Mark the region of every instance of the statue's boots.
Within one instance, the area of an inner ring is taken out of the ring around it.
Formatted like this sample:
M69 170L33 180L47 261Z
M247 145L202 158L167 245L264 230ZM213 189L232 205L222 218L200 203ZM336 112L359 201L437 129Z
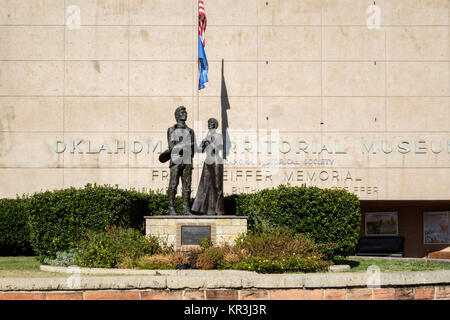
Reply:
M171 215L177 215L174 204L175 204L175 201L176 191L170 190L169 189L167 193L168 195L168 203L169 201L168 210L168 214Z
M182 215L193 215L191 211L190 210L190 192L183 191L182 196Z

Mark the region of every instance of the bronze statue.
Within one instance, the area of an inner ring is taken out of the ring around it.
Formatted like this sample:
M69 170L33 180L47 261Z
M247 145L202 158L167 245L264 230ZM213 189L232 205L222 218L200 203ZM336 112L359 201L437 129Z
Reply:
M191 210L196 213L210 215L224 215L223 187L223 159L221 155L223 151L223 139L221 134L216 131L218 127L218 122L215 118L208 119L208 134L199 147L202 152L206 152L206 157L203 168L196 197Z
M193 164L192 160L195 152L195 135L193 130L186 125L187 113L185 106L181 106L176 109L175 114L176 124L168 129L167 133L168 145L168 149L160 155L160 161L164 162L170 159L170 177L168 191L168 215L176 215L176 213L174 205L176 193L180 178L182 183L182 215L192 215L190 208L190 201L192 174Z

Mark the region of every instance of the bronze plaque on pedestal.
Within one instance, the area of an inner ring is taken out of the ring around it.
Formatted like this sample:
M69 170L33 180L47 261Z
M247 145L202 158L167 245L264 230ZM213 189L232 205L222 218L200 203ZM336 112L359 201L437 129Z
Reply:
M211 239L211 226L209 225L205 226L193 225L191 226L181 226L181 245L198 245L200 241L201 240L206 238Z

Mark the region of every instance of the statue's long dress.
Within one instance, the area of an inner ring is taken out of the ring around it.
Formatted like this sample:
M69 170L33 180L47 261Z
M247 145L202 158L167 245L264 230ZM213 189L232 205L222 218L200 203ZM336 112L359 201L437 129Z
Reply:
M213 151L211 155L207 151L207 157L204 164L196 196L191 211L202 214L213 215L224 215L223 187L223 164L220 155L216 155ZM211 141L212 151L222 149L222 137L220 133L216 133L211 136L208 134L207 139Z

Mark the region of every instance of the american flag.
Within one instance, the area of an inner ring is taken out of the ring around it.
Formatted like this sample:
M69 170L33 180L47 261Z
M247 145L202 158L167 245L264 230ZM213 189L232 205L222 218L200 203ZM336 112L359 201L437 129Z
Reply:
M198 2L198 6L199 14L198 12L199 18L199 35L201 39L203 46L205 46L205 32L207 23L206 14L206 13L203 0L199 0Z
M198 48L199 74L199 90L204 89L205 87L205 83L208 82L208 75L207 77L209 66L208 68L208 63L205 51L205 40L206 18L206 14L203 0L198 0L199 22Z

